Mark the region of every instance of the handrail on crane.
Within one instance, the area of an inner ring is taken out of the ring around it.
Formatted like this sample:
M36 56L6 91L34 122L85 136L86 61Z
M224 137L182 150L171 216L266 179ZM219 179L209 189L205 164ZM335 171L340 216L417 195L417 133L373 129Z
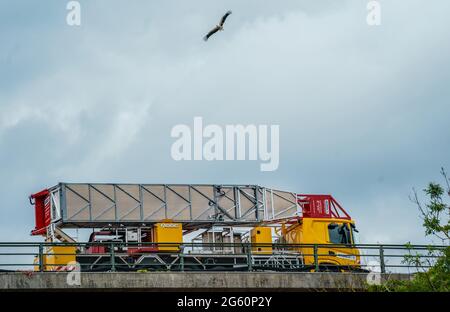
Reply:
M321 195L301 194L297 194L297 199L298 203L302 208L303 217L318 218L331 218L351 220L350 216L340 204L330 195Z

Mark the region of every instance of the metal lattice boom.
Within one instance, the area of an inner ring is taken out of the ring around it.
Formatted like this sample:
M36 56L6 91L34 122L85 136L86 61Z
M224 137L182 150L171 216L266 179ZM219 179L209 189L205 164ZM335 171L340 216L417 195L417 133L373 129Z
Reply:
M275 190L255 185L199 185L188 184L184 185L174 184L99 184L77 183L60 183L50 190L52 223L58 223L58 227L100 227L112 225L141 226L158 222L165 219L169 219L184 223L186 228L191 224L252 224L300 215L301 210L297 202L297 194L289 192Z

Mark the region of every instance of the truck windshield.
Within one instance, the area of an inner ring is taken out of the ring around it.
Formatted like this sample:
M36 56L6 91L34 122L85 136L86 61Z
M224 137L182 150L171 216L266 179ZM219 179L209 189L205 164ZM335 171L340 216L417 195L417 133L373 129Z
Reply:
M330 224L328 227L330 242L334 244L351 244L351 232L347 224L343 224L339 225L335 224Z

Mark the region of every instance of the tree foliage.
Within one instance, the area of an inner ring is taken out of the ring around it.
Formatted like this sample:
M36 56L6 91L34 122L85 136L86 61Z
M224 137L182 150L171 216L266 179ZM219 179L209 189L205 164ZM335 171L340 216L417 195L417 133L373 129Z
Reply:
M439 249L429 246L425 257L421 254L415 253L409 248L409 254L404 257L403 263L416 268L418 272L414 275L413 279L405 281L390 280L383 285L377 286L370 286L368 290L375 291L419 291L423 292L428 291L441 291L446 292L450 291L450 204L447 202L450 197L450 190L449 179L444 169L440 170L445 182L444 187L437 183L431 182L423 191L426 198L425 204L420 201L418 193L414 189L412 200L418 207L423 224L424 231L426 236L434 236L446 247ZM406 246L410 246L409 242Z

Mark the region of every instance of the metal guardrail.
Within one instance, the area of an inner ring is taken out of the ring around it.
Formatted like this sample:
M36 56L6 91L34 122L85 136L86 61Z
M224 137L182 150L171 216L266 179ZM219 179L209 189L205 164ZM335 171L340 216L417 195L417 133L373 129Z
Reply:
M340 245L332 244L278 244L222 243L137 243L112 242L57 243L0 242L0 271L41 271L74 270L73 264L69 266L58 258L68 256L75 258L81 271L138 271L159 270L186 271L190 270L251 271L261 270L288 271L373 271L381 273L412 273L430 268L439 257L439 253L443 251L447 246L372 244ZM359 264L354 261L344 265L323 264L338 259L360 259ZM74 247L75 252L53 252L54 247ZM414 257L420 261L420 265L405 260ZM157 248L171 248L172 251L158 251ZM92 253L93 246L97 248L97 253ZM354 257L356 248L360 256Z

